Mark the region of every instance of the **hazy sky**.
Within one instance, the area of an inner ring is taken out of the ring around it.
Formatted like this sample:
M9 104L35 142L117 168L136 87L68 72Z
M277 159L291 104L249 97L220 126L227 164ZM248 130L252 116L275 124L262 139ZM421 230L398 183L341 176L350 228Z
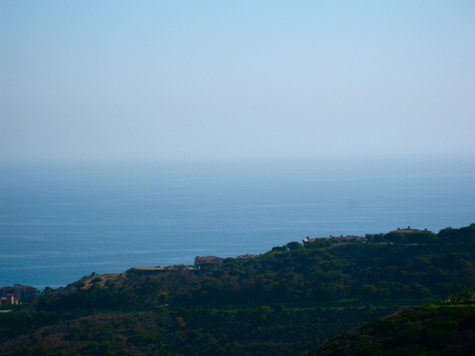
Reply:
M405 155L448 154L475 155L475 1L95 1L0 1L0 116L0 148L2 161L57 160L90 160L341 156L362 155Z

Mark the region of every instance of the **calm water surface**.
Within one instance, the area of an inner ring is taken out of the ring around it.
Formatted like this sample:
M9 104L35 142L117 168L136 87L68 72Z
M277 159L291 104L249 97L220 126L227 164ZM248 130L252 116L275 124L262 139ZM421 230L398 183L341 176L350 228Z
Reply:
M19 283L43 288L48 285L56 287L70 283L90 273L122 272L132 267L178 264L192 264L196 255L212 255L231 257L241 254L266 252L274 246L309 237L387 232L398 227L409 226L437 231L447 226L460 227L475 222L475 159L436 159L383 159L336 160L200 162L123 164L0 166L0 286Z

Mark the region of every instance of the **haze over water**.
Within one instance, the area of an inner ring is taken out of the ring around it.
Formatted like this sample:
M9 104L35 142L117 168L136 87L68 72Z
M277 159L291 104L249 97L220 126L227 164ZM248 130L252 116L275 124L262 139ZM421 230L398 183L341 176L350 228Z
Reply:
M121 272L131 267L191 263L196 255L234 256L245 253L260 253L293 240L320 236L385 232L406 225L436 231L447 226L460 227L475 221L474 197L475 138L475 1L246 1L87 1L45 2L24 0L0 2L0 285L19 283L41 287L64 285L92 272Z
M192 264L196 255L213 255L231 257L247 253L263 253L275 246L309 237L387 232L408 225L437 232L447 226L460 227L475 222L475 165L472 159L380 160L315 159L307 160L231 161L131 164L1 166L2 200L0 215L0 285L19 283L41 287L65 285L91 273L122 272L132 267L180 264Z

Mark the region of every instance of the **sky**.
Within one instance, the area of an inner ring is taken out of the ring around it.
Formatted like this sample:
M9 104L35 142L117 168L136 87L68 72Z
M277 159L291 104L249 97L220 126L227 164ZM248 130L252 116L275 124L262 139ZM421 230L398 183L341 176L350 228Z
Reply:
M210 159L283 158L376 156L454 155L475 156L475 1L467 1L79 1L0 1L0 161L4 162Z

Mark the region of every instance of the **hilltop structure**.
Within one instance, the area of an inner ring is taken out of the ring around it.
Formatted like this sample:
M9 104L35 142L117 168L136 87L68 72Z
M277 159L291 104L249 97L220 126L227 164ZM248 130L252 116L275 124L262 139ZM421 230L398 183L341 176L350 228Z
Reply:
M195 266L199 266L204 264L213 263L217 265L222 265L224 259L219 257L213 256L208 256L204 257L196 256L195 261Z
M17 304L28 301L32 298L37 295L37 289L33 287L29 286L23 286L20 284L16 284L13 286L5 286L0 288L0 304Z
M424 232L431 233L433 232L426 229L428 228L426 228L423 230L411 228L409 225L407 228L402 228L402 229L398 227L397 230L389 231L392 233L404 233L402 234L411 233L417 233Z
M259 255L255 254L246 254L244 255L240 255L236 257L236 259L241 261L245 261L259 257Z

